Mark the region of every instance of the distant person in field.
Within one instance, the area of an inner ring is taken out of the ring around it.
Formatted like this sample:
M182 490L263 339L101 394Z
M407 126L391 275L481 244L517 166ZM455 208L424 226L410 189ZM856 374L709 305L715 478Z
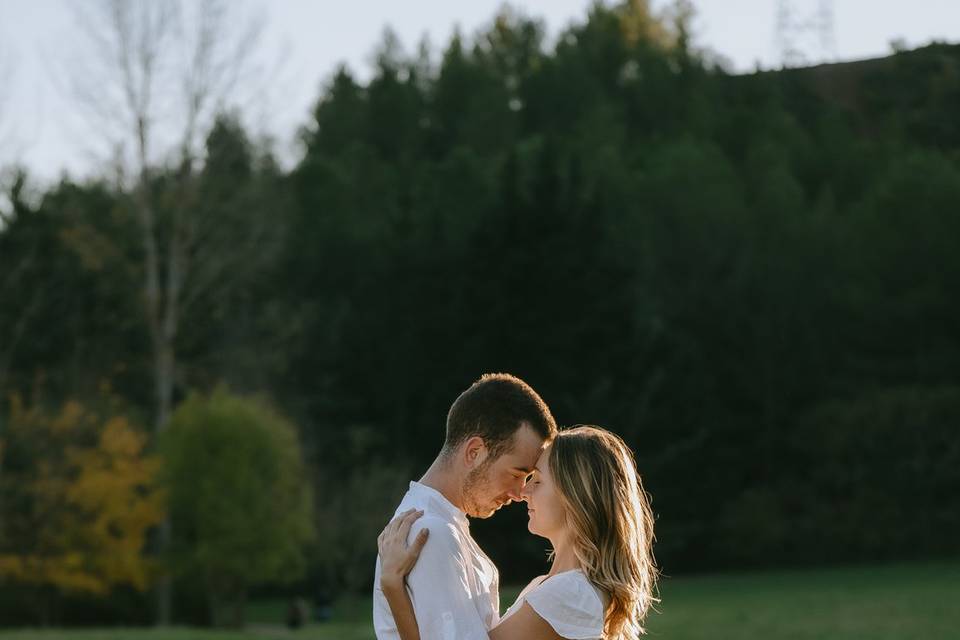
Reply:
M584 426L558 432L547 406L529 386L511 375L485 375L458 398L449 412L445 447L419 483L414 483L378 540L379 552L374 590L374 623L378 639L423 640L555 640L559 638L625 640L643 633L642 623L653 601L657 573L652 554L653 518L630 451L618 436L596 427ZM514 500L527 501L530 532L549 539L553 549L551 571L531 581L503 617L499 617L498 572L469 535L467 517L490 517L500 506Z

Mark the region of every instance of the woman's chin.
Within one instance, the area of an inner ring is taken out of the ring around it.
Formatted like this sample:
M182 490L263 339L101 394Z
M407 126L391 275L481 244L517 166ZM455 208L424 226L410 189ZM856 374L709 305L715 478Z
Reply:
M535 535L539 535L539 534L536 527L532 521L528 523L528 527L527 527L529 532Z

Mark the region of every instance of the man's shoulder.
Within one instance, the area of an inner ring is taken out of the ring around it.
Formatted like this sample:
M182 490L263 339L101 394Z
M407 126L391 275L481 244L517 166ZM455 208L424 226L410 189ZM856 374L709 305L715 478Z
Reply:
M459 546L463 538L463 534L455 524L448 519L438 514L431 513L427 511L413 523L410 533L411 539L422 530L425 529L429 530L429 540L436 540Z

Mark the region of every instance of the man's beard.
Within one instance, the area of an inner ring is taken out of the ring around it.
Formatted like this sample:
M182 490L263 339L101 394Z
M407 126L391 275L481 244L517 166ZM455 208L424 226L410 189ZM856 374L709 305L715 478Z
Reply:
M486 460L478 468L471 470L465 478L463 491L465 512L471 517L478 518L489 518L496 510L496 504L492 504L483 500L484 489L489 483L489 472L492 460Z

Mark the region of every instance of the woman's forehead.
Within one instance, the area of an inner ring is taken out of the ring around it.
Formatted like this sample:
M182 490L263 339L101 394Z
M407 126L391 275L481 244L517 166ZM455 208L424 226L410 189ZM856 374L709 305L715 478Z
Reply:
M549 462L550 452L553 445L548 445L541 453L538 459L535 467L535 471L542 473L549 473Z

